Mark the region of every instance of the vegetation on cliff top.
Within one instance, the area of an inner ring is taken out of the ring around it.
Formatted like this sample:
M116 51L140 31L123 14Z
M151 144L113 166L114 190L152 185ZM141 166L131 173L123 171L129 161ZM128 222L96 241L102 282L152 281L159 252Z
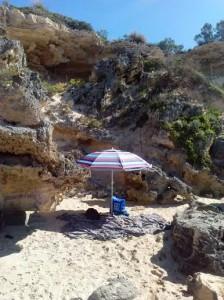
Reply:
M76 20L72 18L64 16L60 14L51 12L47 9L41 4L37 4L32 7L15 7L24 13L27 14L35 14L39 16L47 17L53 21L57 23L60 23L65 25L69 28L75 30L73 29L82 30L93 31L93 30L92 26L88 23L83 21Z
M224 20L219 21L214 28L211 23L205 23L201 29L201 32L195 36L194 40L196 41L198 45L208 44L209 43L219 41L224 41Z

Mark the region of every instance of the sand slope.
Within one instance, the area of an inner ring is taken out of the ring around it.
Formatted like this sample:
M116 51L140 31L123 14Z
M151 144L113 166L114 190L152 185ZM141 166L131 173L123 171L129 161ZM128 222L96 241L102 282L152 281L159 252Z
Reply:
M185 279L177 270L177 266L172 259L169 252L170 242L169 234L148 235L138 238L119 239L105 242L88 240L83 238L76 240L72 240L60 233L60 229L63 223L56 219L57 214L62 214L61 210L83 210L91 206L103 211L107 211L107 205L104 200L96 200L87 195L86 197L68 198L63 201L55 214L51 215L35 216L31 218L30 228L18 227L10 227L0 234L0 300L14 300L39 299L68 300L78 297L86 300L91 293L108 279L120 275L126 276L136 285L140 292L139 299L170 299L193 299L186 294ZM151 212L157 212L170 221L177 210L182 210L185 206L156 208L148 208L136 206L129 209L132 214ZM13 240L3 238L6 233L15 236Z

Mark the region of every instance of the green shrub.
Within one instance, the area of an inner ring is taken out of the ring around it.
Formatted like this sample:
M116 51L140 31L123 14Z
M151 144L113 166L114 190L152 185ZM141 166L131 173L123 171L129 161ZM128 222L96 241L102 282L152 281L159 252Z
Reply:
M65 92L68 88L73 87L80 87L86 82L82 79L70 79L69 82L60 82L54 83L46 81L43 81L43 85L44 87L47 91L50 96L53 96L54 94L61 93Z
M44 80L43 85L44 87L47 91L50 96L53 96L54 94L61 93L65 91L67 87L67 84L62 82L54 83L52 83L45 81Z
M150 58L152 59L145 60L144 63L144 71L146 72L150 72L158 70L164 67L164 63L160 60L162 59L154 58Z
M73 78L69 80L68 86L73 87L80 87L86 82L82 79L75 79Z
M7 87L12 85L13 81L13 77L17 76L19 75L19 71L17 67L15 66L11 66L11 67L3 69L0 70L0 83L3 87Z
M171 123L167 123L164 127L170 132L173 139L177 145L184 148L187 154L189 162L199 167L211 167L211 160L209 155L208 150L211 144L215 137L220 133L221 129L221 124L220 113L215 110L209 110L204 113L197 116L179 119Z

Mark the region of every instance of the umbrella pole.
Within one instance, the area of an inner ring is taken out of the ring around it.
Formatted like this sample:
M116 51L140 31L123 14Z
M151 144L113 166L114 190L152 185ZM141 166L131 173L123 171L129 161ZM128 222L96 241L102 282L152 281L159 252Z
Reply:
M111 197L110 208L110 212L113 216L113 192L114 178L114 172L112 169L111 174Z

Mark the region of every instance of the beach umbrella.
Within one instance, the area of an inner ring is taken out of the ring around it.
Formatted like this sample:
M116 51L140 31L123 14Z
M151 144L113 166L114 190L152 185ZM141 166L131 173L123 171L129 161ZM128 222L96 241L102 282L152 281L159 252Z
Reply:
M153 166L148 163L140 157L135 154L129 152L118 150L112 148L112 149L101 151L94 152L87 155L81 159L76 162L83 167L88 168L92 170L107 171L111 171L111 198L110 211L113 215L113 199L112 201L113 196L114 174L115 171L136 171L149 169Z

